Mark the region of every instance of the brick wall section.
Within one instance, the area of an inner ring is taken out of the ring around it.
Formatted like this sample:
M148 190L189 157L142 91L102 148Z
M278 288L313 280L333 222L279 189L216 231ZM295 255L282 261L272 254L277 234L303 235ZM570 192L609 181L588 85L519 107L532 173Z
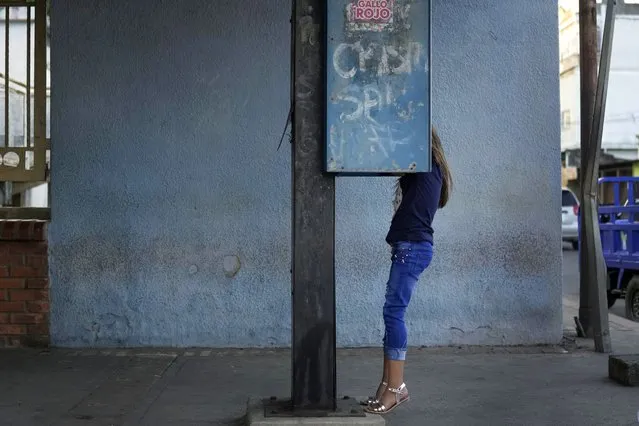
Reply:
M43 221L27 220L0 221L0 347L49 346L49 288L47 242L47 223Z

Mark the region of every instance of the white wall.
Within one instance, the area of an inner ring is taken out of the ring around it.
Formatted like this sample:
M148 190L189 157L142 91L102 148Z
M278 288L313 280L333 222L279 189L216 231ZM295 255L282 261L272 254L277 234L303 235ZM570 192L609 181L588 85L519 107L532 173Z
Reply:
M562 126L561 131L561 150L579 148L579 116L580 112L579 97L580 84L579 69L579 27L578 16L576 12L578 4L573 1L562 0L558 3L568 10L571 15L564 20L560 10L559 34L560 66L560 110Z
M23 206L26 207L48 207L48 184L44 183L29 190L25 191L24 195Z
M626 16L617 16L614 36L609 81L603 144L603 149L637 149L637 136L639 132L639 16Z
M568 149L574 149L579 148L580 140L580 97L579 93L580 89L580 68L576 67L566 72L561 76L560 91L561 113L567 112L570 118L567 120L562 121L561 144L562 151Z

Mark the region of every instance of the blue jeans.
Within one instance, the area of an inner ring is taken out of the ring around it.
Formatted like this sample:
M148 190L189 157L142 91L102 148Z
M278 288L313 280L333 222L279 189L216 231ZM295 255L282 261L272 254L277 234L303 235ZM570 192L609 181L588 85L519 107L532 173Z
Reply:
M400 242L393 245L391 258L392 262L389 279L387 285L383 315L385 324L384 347L385 358L398 361L405 361L408 343L407 338L407 331L404 319L406 310L420 275L430 264L433 254L433 245L428 242Z

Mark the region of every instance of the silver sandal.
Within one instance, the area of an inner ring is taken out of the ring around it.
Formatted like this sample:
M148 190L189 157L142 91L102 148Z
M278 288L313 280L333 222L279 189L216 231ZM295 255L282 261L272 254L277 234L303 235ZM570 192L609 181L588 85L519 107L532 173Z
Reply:
M375 396L370 396L365 400L360 402L360 404L365 406L373 404L377 402L378 402L378 398ZM388 386L388 383L383 381L382 381L378 387L378 390L381 386L382 388Z
M389 408L377 401L366 407L364 409L367 413L378 414L383 415L391 412L400 405L410 400L410 396L406 392L406 386L404 382L399 388L392 388L388 387L387 390L395 394L395 403L391 406Z

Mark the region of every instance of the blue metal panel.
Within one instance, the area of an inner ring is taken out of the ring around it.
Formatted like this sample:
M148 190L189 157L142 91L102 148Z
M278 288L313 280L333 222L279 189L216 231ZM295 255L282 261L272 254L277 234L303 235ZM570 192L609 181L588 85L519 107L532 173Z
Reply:
M333 0L327 3L327 85L326 172L357 175L380 175L431 171L430 130L430 0Z
M639 220L639 206L636 202L636 191L635 186L639 184L639 177L606 177L597 179L599 186L611 183L614 201L612 205L603 205L598 207L600 235L603 255L608 269L626 269L634 271L639 270ZM628 195L627 199L621 199L621 188L623 184Z

